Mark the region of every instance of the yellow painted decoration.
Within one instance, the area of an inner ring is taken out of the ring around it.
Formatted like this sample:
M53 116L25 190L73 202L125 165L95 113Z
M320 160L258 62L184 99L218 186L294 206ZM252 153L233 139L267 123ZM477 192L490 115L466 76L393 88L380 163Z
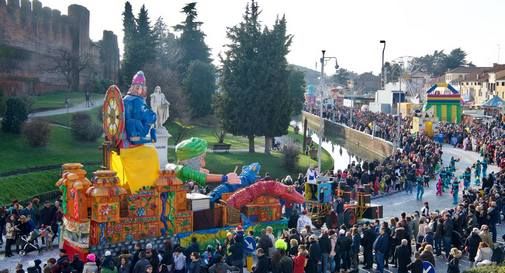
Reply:
M120 154L112 152L111 159L111 166L112 170L116 171L121 186L128 187L133 194L146 186L153 186L159 175L159 163L156 149L151 146L143 145L133 148L121 149Z
M451 108L451 114L452 120L450 121L456 123L458 120L457 114L458 110L457 112L458 106L456 105L452 105Z
M447 105L441 105L441 120L443 121L447 121L447 116L448 112Z

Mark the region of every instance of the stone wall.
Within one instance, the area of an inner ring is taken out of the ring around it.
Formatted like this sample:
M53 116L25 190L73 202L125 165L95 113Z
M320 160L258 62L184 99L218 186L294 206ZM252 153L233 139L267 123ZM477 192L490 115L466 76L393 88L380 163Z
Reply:
M325 119L324 126L324 136L330 138L339 138L344 140L346 144L364 149L382 158L392 155L394 150L392 143L379 138L373 137L360 131L351 128ZM308 120L307 125L310 129L317 131L319 129L320 119L318 116L305 112L303 112L303 118Z
M117 81L119 65L119 52L116 35L109 31L104 31L103 40L96 42L91 41L89 37L89 25L90 15L89 10L82 6L72 5L68 7L67 15L62 15L60 11L47 7L43 7L41 1L17 0L0 0L0 88L9 95L41 93L48 90L67 89L67 82L63 74L55 70L55 58L59 58L62 51L69 52L72 56L83 59L89 59L90 66L79 73L74 71L73 75L76 82L75 88L89 88L95 80L107 79Z

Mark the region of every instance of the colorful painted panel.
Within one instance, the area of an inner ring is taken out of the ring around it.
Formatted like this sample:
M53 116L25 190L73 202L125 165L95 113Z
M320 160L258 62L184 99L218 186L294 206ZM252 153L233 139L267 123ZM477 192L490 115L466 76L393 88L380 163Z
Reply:
M92 215L91 219L94 221L99 222L104 222L119 221L119 203L117 202L114 202L110 203L94 203L93 206L92 211Z

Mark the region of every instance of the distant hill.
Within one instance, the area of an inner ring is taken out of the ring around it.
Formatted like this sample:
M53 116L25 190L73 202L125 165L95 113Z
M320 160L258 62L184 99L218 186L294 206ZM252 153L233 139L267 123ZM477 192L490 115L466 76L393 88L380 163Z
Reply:
M319 83L320 72L309 68L293 64L289 64L289 67L299 71L303 72L305 76L305 80L307 84L318 85Z

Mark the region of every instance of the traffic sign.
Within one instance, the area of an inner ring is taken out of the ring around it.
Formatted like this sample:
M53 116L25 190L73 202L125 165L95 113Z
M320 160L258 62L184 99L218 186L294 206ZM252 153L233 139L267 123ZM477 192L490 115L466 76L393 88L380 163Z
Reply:
M254 238L250 236L248 236L244 238L244 250L249 253L251 253L255 251L256 249L256 242Z
M431 263L427 261L424 261L422 262L423 266L423 273L435 273L435 268Z

